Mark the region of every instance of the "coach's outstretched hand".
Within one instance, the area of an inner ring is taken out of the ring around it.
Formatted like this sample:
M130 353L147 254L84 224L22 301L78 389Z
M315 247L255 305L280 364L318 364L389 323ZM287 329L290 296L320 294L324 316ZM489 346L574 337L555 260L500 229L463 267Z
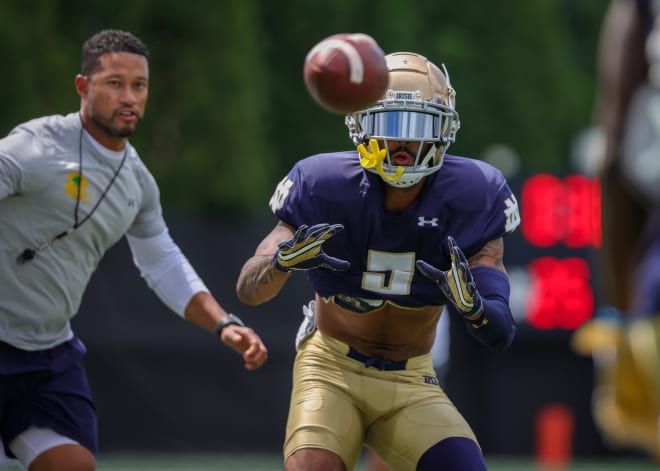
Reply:
M447 239L449 251L451 259L451 268L446 272L438 269L422 260L416 261L416 266L420 273L438 284L445 297L453 304L464 317L472 317L481 313L483 306L483 301L476 288L466 257L453 238L450 235Z
M233 324L225 326L220 335L220 340L227 346L242 355L246 369L251 370L257 369L265 363L268 357L268 351L259 336L249 327Z
M280 243L274 257L275 267L284 272L323 268L338 271L344 271L350 268L350 262L329 256L322 249L322 244L332 236L343 229L343 225L322 223L310 227L303 225L298 228L292 239Z

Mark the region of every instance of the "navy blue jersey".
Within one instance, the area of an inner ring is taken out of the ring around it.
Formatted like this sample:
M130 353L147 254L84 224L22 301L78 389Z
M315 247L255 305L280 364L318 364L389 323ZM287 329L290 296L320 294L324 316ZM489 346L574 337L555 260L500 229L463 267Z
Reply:
M350 261L352 267L344 273L320 269L305 271L310 284L319 295L327 297L337 294L366 298L389 300L400 305L412 307L447 304L446 300L437 285L415 271L415 260L422 259L444 270L449 269L450 262L445 239L451 234L468 257L481 249L487 242L512 232L519 224L517 202L502 174L495 167L480 161L446 154L442 168L427 178L417 199L401 213L392 213L384 209L384 183L379 176L361 168L357 151L347 151L315 155L299 161L279 184L270 202L271 209L280 220L296 228L304 224L311 226L320 223L342 224L345 229L326 241L322 247L328 255Z

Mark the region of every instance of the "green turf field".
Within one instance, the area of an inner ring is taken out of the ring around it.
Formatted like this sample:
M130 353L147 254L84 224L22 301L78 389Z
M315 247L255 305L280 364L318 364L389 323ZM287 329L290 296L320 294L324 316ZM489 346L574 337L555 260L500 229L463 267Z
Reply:
M246 455L236 456L216 456L208 455L184 456L177 455L168 457L128 457L114 456L99 460L98 471L235 471L271 471L284 470L279 455L251 456ZM628 460L624 461L615 461L609 460L605 462L580 462L561 469L568 471L641 471L653 470L658 471L658 467L649 462ZM489 471L549 471L548 469L535 466L531 460L523 460L517 459L505 460L500 458L487 460ZM355 471L366 471L362 463Z
M170 455L133 455L123 454L121 455L100 455L98 462L98 471L272 471L283 470L279 455L195 455L178 454ZM562 468L545 468L534 465L533 460L516 458L512 459L492 458L487 460L489 471L644 471L659 470L660 466L644 460L620 459L609 459L605 461L589 461L583 460ZM21 467L14 464L0 464L0 471L22 471ZM360 464L355 471L365 471L364 465Z

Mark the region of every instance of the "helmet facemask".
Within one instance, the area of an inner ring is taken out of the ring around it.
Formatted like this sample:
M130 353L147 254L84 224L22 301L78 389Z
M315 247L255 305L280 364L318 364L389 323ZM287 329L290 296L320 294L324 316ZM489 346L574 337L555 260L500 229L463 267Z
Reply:
M421 56L410 53L396 53L386 56L390 78L390 87L383 98L370 107L346 116L346 123L351 139L356 147L375 138L387 152L380 169L372 167L366 169L380 174L387 183L396 187L408 187L416 184L425 176L435 172L441 167L446 150L453 141L460 126L459 117L454 108L455 93L449 82L448 74L443 64L444 72ZM419 148L414 163L409 166L401 167L392 164L388 145L390 141L419 142Z

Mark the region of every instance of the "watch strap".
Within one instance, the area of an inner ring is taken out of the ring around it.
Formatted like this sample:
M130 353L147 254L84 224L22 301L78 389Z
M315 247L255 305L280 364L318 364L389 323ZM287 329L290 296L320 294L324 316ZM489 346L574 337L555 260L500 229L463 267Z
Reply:
M217 337L219 337L223 329L228 325L233 324L241 326L245 326L244 322L236 315L230 313L216 325L215 332Z

